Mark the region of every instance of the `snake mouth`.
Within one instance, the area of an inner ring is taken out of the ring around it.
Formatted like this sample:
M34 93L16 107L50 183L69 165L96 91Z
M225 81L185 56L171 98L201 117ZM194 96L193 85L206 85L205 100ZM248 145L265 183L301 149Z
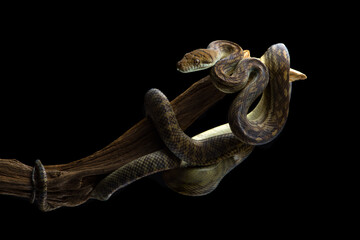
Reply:
M212 67L212 64L203 64L196 66L179 61L176 66L177 66L177 70L182 73L188 73L192 72L199 71Z

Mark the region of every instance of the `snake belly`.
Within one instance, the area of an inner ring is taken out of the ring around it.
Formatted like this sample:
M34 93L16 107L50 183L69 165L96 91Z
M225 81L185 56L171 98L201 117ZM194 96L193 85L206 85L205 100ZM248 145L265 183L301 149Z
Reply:
M97 184L91 194L92 198L104 201L108 200L116 191L125 187L133 182L142 178L159 172L163 172L163 178L166 185L171 189L183 195L196 196L204 195L213 191L218 185L225 175L238 165L249 156L254 147L246 144L240 144L236 153L232 156L224 156L222 160L214 164L202 167L184 166L178 158L167 149L163 149L141 157L119 168L107 176ZM197 139L205 140L217 135L220 136L225 134L219 133L211 133L211 129L209 134L206 132Z
M255 147L247 144L242 144L240 148L238 153L228 157L214 164L208 166L192 167L185 167L177 168L166 171L162 173L164 181L167 186L174 191L183 195L194 196L200 196L208 194L217 188L222 179L233 169L246 159Z

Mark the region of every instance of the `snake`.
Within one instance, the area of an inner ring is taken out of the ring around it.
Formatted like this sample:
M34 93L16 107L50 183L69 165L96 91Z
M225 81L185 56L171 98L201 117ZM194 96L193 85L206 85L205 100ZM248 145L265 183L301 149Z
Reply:
M291 85L289 81L290 60L288 51L284 44L277 44L270 46L261 58L248 57L244 58L244 51L238 44L223 40L218 40L210 43L206 49L198 49L188 53L177 63L178 71L185 73L203 70L210 68L211 80L220 91L227 93L238 93L228 111L229 127L231 131L202 138L190 138L180 127L175 114L169 101L159 89L151 89L145 94L144 101L147 117L152 122L164 144L166 148L139 158L119 168L107 176L97 184L92 192L91 197L100 200L107 200L113 193L136 180L154 173L163 172L165 182L171 189L186 195L197 196L206 194L214 190L224 176L247 157L255 146L270 142L280 133L284 126L288 115ZM261 94L261 98L255 108L249 113L249 109L252 104Z

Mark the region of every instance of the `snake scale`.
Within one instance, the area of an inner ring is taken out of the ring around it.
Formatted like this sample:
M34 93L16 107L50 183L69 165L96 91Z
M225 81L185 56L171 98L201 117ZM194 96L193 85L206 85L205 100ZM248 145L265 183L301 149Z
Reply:
M252 57L244 57L245 52L238 44L223 40L211 42L206 49L198 49L188 53L178 62L177 67L180 72L191 72L210 68L211 80L218 89L226 93L239 92L231 105L228 115L231 132L222 133L203 138L192 138L186 135L180 127L170 103L164 94L159 89L150 89L145 96L145 105L147 116L153 123L160 137L165 144L167 148L139 158L121 167L100 181L92 192L90 197L101 200L107 200L114 192L136 180L154 173L163 172L164 180L170 188L182 194L195 196L206 194L214 190L223 177L251 153L255 145L268 143L278 135L284 126L288 115L291 86L289 79L290 63L288 51L284 44L276 44L271 46L260 59ZM262 94L261 99L255 108L248 114L250 106Z

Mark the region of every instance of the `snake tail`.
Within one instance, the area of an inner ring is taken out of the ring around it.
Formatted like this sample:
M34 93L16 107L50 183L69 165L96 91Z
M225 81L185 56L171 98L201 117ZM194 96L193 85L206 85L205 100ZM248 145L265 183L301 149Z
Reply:
M32 179L33 189L34 189L30 200L32 203L36 201L37 204L39 209L44 212L50 211L56 209L56 208L50 205L47 201L47 176L45 168L41 162L40 160L36 160L35 163L32 173Z

